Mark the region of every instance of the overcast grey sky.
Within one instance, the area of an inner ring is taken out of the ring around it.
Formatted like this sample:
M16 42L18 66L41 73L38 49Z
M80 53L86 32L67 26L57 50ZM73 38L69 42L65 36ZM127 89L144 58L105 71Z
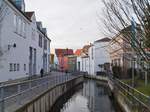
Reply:
M32 11L32 10L36 12L36 18L39 22L40 19L43 23L44 27L47 27L49 36L52 41L51 47L54 48L71 48L75 49L80 48L85 44L92 42L103 37L103 36L99 30L98 26L96 21L98 20L97 14L101 12L101 6L102 8L101 0L25 0L26 4L26 8L28 11Z

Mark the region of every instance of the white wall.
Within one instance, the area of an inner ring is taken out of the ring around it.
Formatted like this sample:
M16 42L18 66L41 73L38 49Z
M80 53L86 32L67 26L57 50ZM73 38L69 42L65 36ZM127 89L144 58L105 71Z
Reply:
M14 18L13 14L16 12L9 7L8 7L9 9L6 16L5 17L2 24L3 24L1 31L2 29L2 31L0 35L1 41L2 50L4 54L1 58L0 64L1 62L0 73L0 81L4 81L10 79L19 78L25 76L28 70L28 66L26 71L25 72L22 66L25 64L28 64L28 49L27 51L26 46L28 46L28 40L15 33L14 28L15 30L13 22ZM20 64L20 70L18 71L10 72L9 69L9 64L12 63ZM16 44L16 48L11 47L9 51L8 49L8 45L13 45L14 43ZM27 38L29 35L29 33L27 33Z
M94 69L95 75L97 71L100 71L100 69L98 65L100 64L109 63L110 63L110 57L108 51L107 53L107 48L108 42L95 42L94 45L94 67L95 71Z
M84 72L88 72L89 74L89 57L85 57L83 58L82 59L82 71Z
M3 25L2 26L0 36L1 45L3 53L2 57L1 55L0 58L0 82L2 81L6 81L6 80L19 78L24 77L29 75L29 47L35 48L37 52L36 55L36 65L37 63L36 70L36 74L40 74L40 70L43 66L43 54L44 52L48 54L49 55L50 53L50 49L48 44L48 50L42 50L45 48L40 48L38 44L39 40L39 32L36 25L36 20L34 15L32 19L34 21L32 22L31 22L28 20L17 10L8 2L7 1L8 10L7 14L2 22ZM24 37L19 34L18 35L15 31L14 18L14 14L15 14L23 20L26 24L26 33L25 31L26 36ZM19 71L10 71L10 63L15 64L19 64ZM8 50L8 45L13 45L14 43L16 44L16 48L12 47ZM49 56L47 58L47 65L49 69ZM32 34L32 29L34 29L35 33L35 34L34 38ZM24 70L24 64L26 64L26 70ZM48 71L49 70L45 71L48 72ZM48 38L47 40L49 41ZM44 38L46 38L45 36Z
M77 63L76 66L77 64L77 69L78 71L82 71L82 59L79 55L79 57L77 57ZM80 62L80 66L79 64Z
M79 61L81 64L80 63L81 67L80 70L84 72L88 72L89 75L96 75L97 72L102 70L100 68L98 65L112 62L110 61L110 57L109 54L107 50L107 46L109 42L95 42L88 50L88 56L86 57L87 56L82 56L77 58L77 65ZM78 69L78 66L77 67Z
M95 59L94 54L94 48L96 47L92 46L89 48L88 55L89 53L89 72L87 72L91 75L94 75L94 57Z

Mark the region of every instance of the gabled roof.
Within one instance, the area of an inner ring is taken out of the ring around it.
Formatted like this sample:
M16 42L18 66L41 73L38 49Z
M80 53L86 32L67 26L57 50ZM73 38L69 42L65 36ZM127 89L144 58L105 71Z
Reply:
M93 45L87 45L83 46L82 52L87 55L88 55L88 52L89 48Z
M80 56L82 53L82 49L78 49L75 51L75 55Z
M96 41L94 42L110 42L112 40L110 38L106 37L107 38L103 38Z
M43 33L46 35L47 35L47 29L46 28L42 28Z
M55 54L58 56L56 57L68 55L73 55L74 54L72 49L55 49Z
M43 28L42 23L41 21L37 21L36 23L37 27L38 30L42 31L42 26Z
M25 15L31 20L32 17L35 12L33 11L29 12L25 12Z
M28 16L24 13L26 12L21 11L14 3L12 0L8 0L9 2L10 3L21 13L24 17L30 21L31 21L29 17L28 19Z
M12 0L8 0L8 2L16 8L25 18L31 22L32 22L31 19L31 18L35 12L34 11L28 12L24 12L20 10ZM50 41L52 40L48 38L47 35L46 36L43 31L40 31L41 33L45 35L47 39Z

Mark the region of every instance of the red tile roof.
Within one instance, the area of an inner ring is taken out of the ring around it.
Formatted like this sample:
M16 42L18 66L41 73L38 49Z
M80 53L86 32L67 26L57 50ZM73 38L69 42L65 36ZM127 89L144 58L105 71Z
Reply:
M57 57L62 56L69 55L73 55L74 54L72 49L55 49L55 54L56 52Z
M75 51L75 55L80 56L82 52L82 49L78 49Z

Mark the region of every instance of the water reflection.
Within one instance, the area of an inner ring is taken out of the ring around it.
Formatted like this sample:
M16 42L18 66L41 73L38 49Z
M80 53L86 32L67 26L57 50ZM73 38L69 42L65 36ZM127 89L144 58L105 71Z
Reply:
M82 86L81 85L65 95L66 96L62 96L60 100L58 100L54 106L51 112L117 112L115 109L113 104L108 95L108 92L107 85L103 83L92 81L94 80L88 80L84 82ZM117 111L119 112L121 111Z

